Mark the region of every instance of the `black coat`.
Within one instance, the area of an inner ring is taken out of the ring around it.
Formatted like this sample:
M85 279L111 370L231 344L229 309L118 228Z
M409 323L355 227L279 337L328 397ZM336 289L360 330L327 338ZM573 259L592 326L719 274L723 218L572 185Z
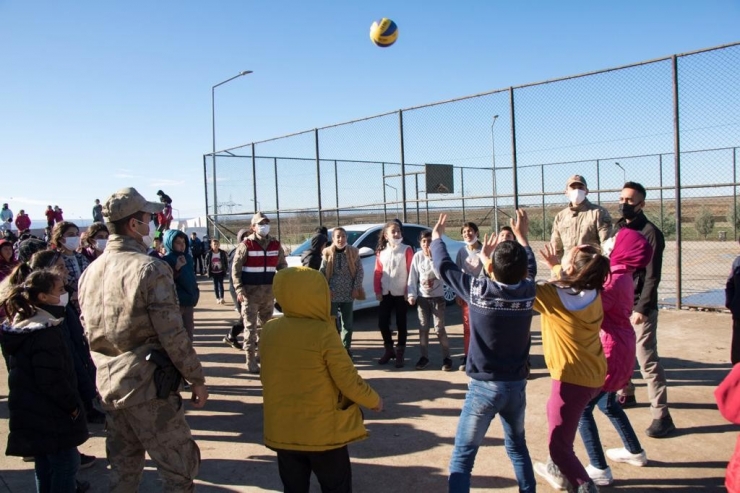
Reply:
M79 396L73 360L61 326L41 323L22 332L17 332L4 325L2 341L3 349L9 356L9 432L6 454L12 456L32 456L52 454L62 450L78 446L87 440L88 432L84 406ZM76 419L71 418L76 409L79 413Z

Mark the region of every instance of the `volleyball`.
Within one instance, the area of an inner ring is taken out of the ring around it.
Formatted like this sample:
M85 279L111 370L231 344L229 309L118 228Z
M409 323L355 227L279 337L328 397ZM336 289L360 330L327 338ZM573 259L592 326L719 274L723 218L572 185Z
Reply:
M383 18L378 21L373 22L370 29L370 38L375 45L383 48L388 47L394 44L398 37L398 29L396 24L391 20L387 18Z

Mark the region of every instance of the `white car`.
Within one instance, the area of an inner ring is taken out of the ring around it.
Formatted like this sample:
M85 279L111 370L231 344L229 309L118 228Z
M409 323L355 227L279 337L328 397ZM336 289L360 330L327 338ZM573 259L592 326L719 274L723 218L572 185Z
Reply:
M365 300L354 302L354 310L358 310L371 307L378 306L379 302L375 299L373 282L375 263L375 250L377 246L379 236L384 224L354 224L342 226L347 231L347 243L359 249L364 274L363 287L367 296ZM416 224L403 224L403 242L411 247L416 253L420 248L419 237L421 232L432 228ZM292 267L301 266L301 254L310 248L310 238L292 251L286 258L288 265ZM465 246L463 242L452 240L444 234L443 238L453 262L459 250ZM444 298L449 303L454 302L455 295L453 291L444 285ZM333 229L329 229L329 241L331 238Z

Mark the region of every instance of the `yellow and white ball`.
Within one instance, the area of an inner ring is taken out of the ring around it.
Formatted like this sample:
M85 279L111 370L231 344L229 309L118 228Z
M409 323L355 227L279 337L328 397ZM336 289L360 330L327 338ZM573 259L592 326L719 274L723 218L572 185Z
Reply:
M370 29L370 38L374 44L380 47L388 47L392 45L396 42L399 33L397 25L391 20L387 18L383 18L378 21L373 22Z

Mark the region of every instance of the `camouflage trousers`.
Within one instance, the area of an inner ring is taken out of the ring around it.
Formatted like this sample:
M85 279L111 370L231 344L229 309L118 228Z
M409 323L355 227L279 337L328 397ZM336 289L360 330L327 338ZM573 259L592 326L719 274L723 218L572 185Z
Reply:
M258 347L259 333L259 328L272 318L274 307L274 295L271 285L259 285L257 286L245 286L246 294L246 299L241 305L241 313L245 329L244 336L244 347L247 353L248 360L251 353L253 357Z
M152 458L163 481L163 491L170 493L187 493L195 490L193 481L198 472L200 461L200 451L192 437L190 428L185 420L183 402L179 394L173 394L167 399L155 399L132 407L107 412L107 427L106 452L111 468L109 489L110 493L128 493L138 491L145 462L145 451Z

